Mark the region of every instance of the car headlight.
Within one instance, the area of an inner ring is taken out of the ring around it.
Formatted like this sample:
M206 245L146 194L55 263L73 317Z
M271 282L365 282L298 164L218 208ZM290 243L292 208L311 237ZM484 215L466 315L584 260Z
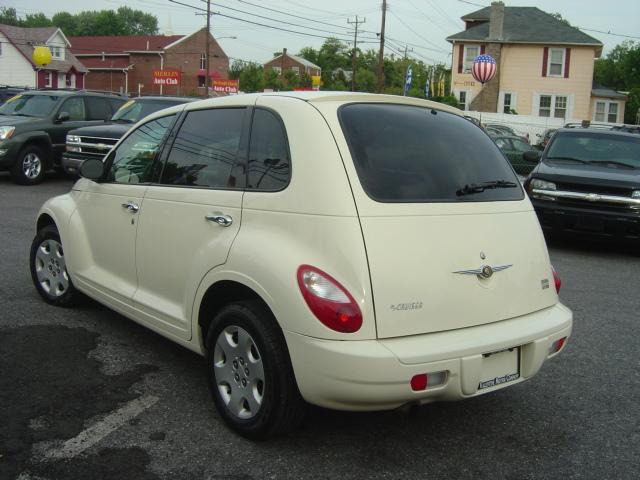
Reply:
M1 127L0 128L0 140L5 140L11 138L15 130L15 126L3 126Z
M555 190L557 189L557 185L555 183L539 179L532 179L530 185L532 189L551 190Z
M81 141L80 136L74 135L67 135L66 138L66 142L69 143L80 143Z
M632 193L631 197L634 199L640 199L640 190L634 190Z

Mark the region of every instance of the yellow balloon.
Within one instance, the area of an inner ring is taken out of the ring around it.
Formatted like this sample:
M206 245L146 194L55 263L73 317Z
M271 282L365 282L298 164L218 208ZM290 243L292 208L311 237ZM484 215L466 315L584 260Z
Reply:
M33 57L32 57L34 61L37 66L45 66L49 64L52 60L52 56L51 52L49 48L45 46L38 46L34 48Z

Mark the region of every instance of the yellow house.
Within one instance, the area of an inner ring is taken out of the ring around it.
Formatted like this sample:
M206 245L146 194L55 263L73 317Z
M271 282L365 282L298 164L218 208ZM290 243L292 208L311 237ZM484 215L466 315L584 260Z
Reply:
M601 54L603 46L600 41L535 7L505 7L502 2L493 2L490 6L464 16L465 30L447 38L453 45L452 80L452 92L458 99L462 109L490 112L515 113L537 117L547 117L578 121L585 120L603 122L623 123L626 97L611 90L593 84L594 62ZM483 86L473 79L471 68L476 56L483 53L491 55L497 62L497 72L493 80Z

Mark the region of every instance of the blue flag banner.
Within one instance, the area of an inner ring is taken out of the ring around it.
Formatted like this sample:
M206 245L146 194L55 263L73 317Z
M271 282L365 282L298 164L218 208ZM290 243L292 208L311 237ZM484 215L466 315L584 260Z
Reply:
M405 80L403 95L406 96L409 89L410 89L412 82L412 68L410 64L407 69Z
M425 88L425 98L427 98L427 100L430 96L430 83L428 78L426 79Z

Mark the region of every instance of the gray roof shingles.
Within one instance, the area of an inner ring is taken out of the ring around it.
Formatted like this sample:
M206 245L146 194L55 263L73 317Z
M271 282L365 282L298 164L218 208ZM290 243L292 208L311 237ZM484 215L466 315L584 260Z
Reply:
M602 42L584 33L577 28L568 25L536 7L505 7L505 11L502 41L504 43L524 43L590 45L602 48ZM463 20L487 20L482 23L471 27L447 38L449 42L464 40L485 41L489 40L489 27L490 6L462 17Z

